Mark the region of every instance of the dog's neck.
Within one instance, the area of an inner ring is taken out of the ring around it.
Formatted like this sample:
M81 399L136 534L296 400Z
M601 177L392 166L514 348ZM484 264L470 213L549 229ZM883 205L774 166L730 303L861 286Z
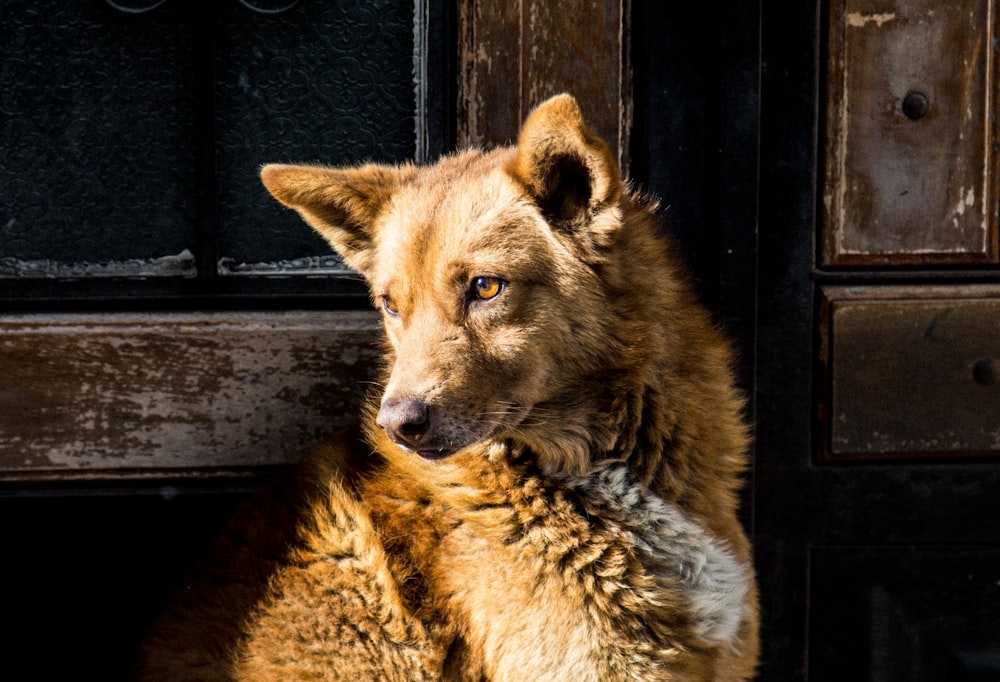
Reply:
M559 426L562 439L528 443L544 463L568 462L564 470L581 473L608 460L626 462L633 477L665 498L695 508L709 508L724 501L711 496L735 497L749 440L743 420L743 398L734 387L731 355L724 337L707 312L698 303L689 279L676 273L682 271L673 245L658 234L656 207L644 197L630 194L621 199L622 227L606 261L598 264L608 300L616 303L616 314L605 336L616 340L608 347L623 349L620 354L607 356L605 365L588 377L581 377L572 394L555 397L553 405L576 404L561 413L587 423L564 422ZM660 303L651 306L649 298L656 298Z

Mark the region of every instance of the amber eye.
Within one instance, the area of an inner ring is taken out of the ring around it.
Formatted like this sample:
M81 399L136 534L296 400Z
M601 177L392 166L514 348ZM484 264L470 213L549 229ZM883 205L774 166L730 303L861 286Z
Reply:
M471 291L473 298L481 300L490 300L498 296L503 289L505 284L503 280L493 277L480 276L475 278L472 283Z
M382 296L382 305L385 311L389 314L395 316L399 314L399 310L388 296Z

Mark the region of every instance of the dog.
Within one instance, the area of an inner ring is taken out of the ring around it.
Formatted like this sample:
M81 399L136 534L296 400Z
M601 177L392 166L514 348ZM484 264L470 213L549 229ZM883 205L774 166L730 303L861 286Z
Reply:
M527 118L514 146L454 153L430 165L336 167L267 164L260 176L276 200L298 212L368 284L385 323L385 380L364 416L364 433L324 448L303 463L297 477L248 502L199 577L186 584L147 642L140 667L141 679L269 680L732 681L752 678L758 653L758 613L751 550L736 513L749 436L727 342L693 293L671 243L660 233L656 204L623 182L608 147L587 128L575 98L562 94L541 104Z

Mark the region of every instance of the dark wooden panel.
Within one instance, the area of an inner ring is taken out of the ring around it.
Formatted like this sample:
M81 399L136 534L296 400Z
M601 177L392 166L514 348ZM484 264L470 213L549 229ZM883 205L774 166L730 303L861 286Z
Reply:
M867 289L832 289L825 292L824 342L828 344L827 367L829 392L822 412L827 414L829 437L820 457L831 460L850 458L872 459L916 455L1000 455L1000 293L994 288L966 287L936 287L916 288L887 287Z
M811 556L811 640L808 681L813 682L856 680L876 680L883 682L995 681L1000 679L1000 549L995 546L973 547L831 547L814 547Z
M483 3L466 0L459 5L459 65L458 144L469 145L506 143L515 139L523 119L533 107L551 95L566 91L576 95L589 125L609 143L624 168L630 121L628 48L626 43L628 16L622 0L571 0L559 3L537 0L515 3Z
M976 263L995 261L997 253L994 160L990 97L994 58L990 49L994 35L990 4L973 0L945 3L934 0L903 0L875 3L868 0L839 0L830 3L828 42L825 183L822 264L827 265L886 265Z
M317 441L332 434L356 417L360 398L375 373L379 324L374 313L289 312L285 313L27 315L0 316L0 366L4 371L0 390L0 478L65 477L112 474L117 477L149 471L170 472L279 465L295 462Z

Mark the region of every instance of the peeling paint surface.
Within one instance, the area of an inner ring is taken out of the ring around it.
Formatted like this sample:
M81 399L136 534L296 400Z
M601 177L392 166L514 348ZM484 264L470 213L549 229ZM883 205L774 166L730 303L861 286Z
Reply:
M197 276L197 269L194 255L187 249L178 254L148 259L133 259L122 261L98 262L68 262L53 260L23 260L7 257L0 258L0 277L20 279L46 279L86 277L90 278L125 277L174 277L193 278Z
M891 12L864 15L858 12L851 12L846 14L845 19L845 24L850 27L861 28L871 23L880 28L885 23L892 21L896 18L896 14Z
M238 262L230 258L220 258L217 265L217 271L220 276L236 276L240 275L267 276L278 276L282 277L303 275L307 276L326 275L348 275L352 273L340 257L334 254L318 256L312 256L289 260L250 263Z
M996 258L997 214L988 205L994 186L990 85L994 61L987 49L994 37L989 5L968 0L944 4L926 0L875 3L864 0L845 0L830 4L830 25L824 194L823 265L908 265L991 262ZM907 109L908 98L914 98L924 106Z
M245 313L188 314L0 315L0 363L4 378L0 388L0 475L44 471L183 469L277 465L297 461L311 446L355 419L361 398L376 375L381 330L377 314L364 312Z

